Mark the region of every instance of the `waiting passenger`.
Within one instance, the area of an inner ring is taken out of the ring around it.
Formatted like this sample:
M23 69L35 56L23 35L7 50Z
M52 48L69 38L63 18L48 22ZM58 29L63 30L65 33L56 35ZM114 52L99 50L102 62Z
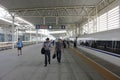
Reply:
M21 40L20 39L19 37L18 39L17 46L18 52L18 56L21 55L22 55L22 50L23 44Z
M67 41L63 40L63 45L65 49L66 47L66 42Z
M69 40L68 39L67 41L68 49L70 45Z
M75 49L77 46L77 41L75 39L74 44Z

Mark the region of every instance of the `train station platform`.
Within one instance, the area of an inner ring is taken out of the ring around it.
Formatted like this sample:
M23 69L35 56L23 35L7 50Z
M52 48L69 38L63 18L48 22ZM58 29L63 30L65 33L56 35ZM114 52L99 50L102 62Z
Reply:
M74 50L73 52L71 48L66 48L62 54L62 60L60 64L58 64L57 60L51 58L51 64L50 64L46 67L44 67L44 54L43 56L40 52L41 46L43 44L38 44L36 45L32 45L23 47L23 55L19 56L17 56L17 49L12 49L1 51L0 52L0 80L105 80L105 78L100 74L92 67L77 55L76 55ZM52 56L54 49L52 49L51 52L51 56Z

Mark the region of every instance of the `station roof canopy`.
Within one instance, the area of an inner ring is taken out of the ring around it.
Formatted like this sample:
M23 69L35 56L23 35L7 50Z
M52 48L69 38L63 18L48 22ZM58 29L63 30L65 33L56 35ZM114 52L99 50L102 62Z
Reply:
M1 4L7 8L10 9L18 9L22 8L20 9L31 8L29 9L34 8L43 8L58 7L65 7L80 6L84 6L82 5L91 6L95 6L96 5L101 1L103 0L1 0Z
M1 0L1 3L0 4L5 7L11 12L15 12L17 15L22 17L30 22L34 24L56 24L54 25L63 24L71 24L80 22L82 19L83 18L89 17L88 16L88 12L89 12L94 9L96 8L94 7L100 3L101 2L106 0ZM90 16L92 16L91 14ZM44 17L46 18L43 18Z
M97 12L99 11L114 1L116 0L0 0L0 4L6 8L9 12L14 13L18 16L21 17L26 20L30 22L35 25L52 25L57 26L61 25L80 24L85 21L89 18L92 17L96 17L94 16L96 13L96 9L97 7Z
M0 25L7 25L5 24L9 25L11 24L7 22L0 19L0 23L2 23Z

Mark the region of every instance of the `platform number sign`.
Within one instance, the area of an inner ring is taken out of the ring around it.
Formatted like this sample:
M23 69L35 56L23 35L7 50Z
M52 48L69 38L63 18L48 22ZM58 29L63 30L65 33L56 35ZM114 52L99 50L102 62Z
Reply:
M36 29L40 29L40 25L36 25Z
M65 29L65 25L61 25L61 29Z

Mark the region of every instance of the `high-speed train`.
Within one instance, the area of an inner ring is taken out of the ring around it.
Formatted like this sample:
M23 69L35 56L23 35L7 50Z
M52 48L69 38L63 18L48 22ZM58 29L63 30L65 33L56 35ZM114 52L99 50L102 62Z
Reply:
M112 30L101 32L90 34L83 35L77 38L77 44L78 48L80 46L86 48L85 50L84 48L84 50L89 52L99 57L110 62L119 66L120 66L120 38L119 33L120 35L120 29L116 29ZM95 51L94 53L92 52ZM91 52L90 51L91 49Z
M119 54L120 56L120 38L119 33L120 35L120 29L116 29L112 30L101 32L96 33L92 34L84 35L78 38L77 40L77 44L79 45L86 46L98 49L104 50L110 52L114 52L112 53Z

